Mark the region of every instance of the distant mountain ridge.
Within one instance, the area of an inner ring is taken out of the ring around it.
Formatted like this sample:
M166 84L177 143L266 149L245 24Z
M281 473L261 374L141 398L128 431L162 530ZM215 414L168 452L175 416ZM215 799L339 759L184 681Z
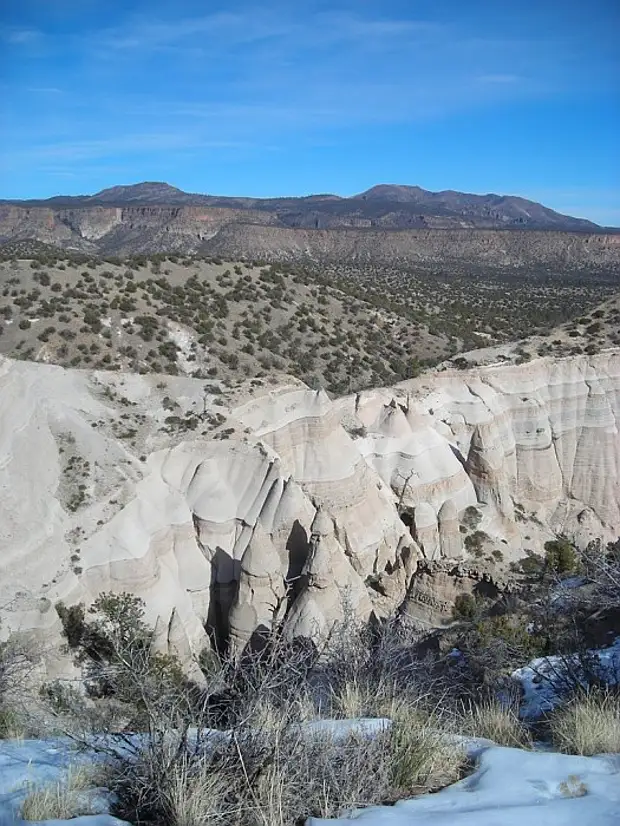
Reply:
M480 195L449 190L433 192L415 186L380 184L351 197L323 194L296 197L264 198L222 196L186 192L164 182L144 182L135 184L112 186L92 195L74 196L56 196L50 199L21 201L4 199L1 203L32 207L75 208L102 206L126 207L135 206L197 206L268 212L279 226L310 229L366 228L387 229L526 229L595 232L600 231L600 226L588 220L561 214L539 203L518 196L490 194Z
M597 267L616 271L620 262L620 232L602 228L586 220L564 216L537 203L515 196L466 194L449 190L435 193L411 186L381 184L349 198L331 194L276 198L232 197L189 193L163 182L145 182L108 188L92 195L56 197L39 201L0 201L0 243L38 242L98 256L124 256L138 254L171 253L213 256L228 260L250 260L414 267L437 267L453 272L465 270L549 267L563 271Z

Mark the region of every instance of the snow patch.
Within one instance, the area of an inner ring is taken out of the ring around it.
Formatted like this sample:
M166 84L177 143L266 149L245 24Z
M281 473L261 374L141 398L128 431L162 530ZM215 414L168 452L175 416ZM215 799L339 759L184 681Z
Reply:
M57 784L65 779L70 766L87 762L86 756L80 757L67 740L60 738L48 740L12 740L0 741L0 826L21 826L31 821L25 821L19 817L20 808L29 791L33 788ZM57 826L123 826L124 822L108 814L109 804L109 794L104 790L94 790L85 793L97 814L66 820L39 821L38 824L53 824Z
M587 682L583 667L584 661L575 654L544 657L534 660L528 665L514 671L512 677L522 684L523 694L520 713L523 719L535 719L556 707L574 684L575 679L580 680L585 687ZM585 663L587 668L609 685L620 684L620 636L610 647L602 649L592 649L586 652Z
M464 826L570 826L574 824L595 824L599 826L616 826L620 821L620 756L583 757L553 753L532 752L502 747L490 747L480 752L477 770L465 779L434 794L429 794L388 807L372 807L351 812L349 817L331 820L312 818L307 821L307 826L350 824L352 819L366 826Z

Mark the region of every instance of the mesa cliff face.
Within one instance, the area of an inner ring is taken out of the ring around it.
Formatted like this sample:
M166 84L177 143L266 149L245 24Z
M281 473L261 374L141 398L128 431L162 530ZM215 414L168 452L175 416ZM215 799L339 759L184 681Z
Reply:
M249 387L222 406L220 397L205 395L203 383L193 379L70 370L26 362L0 361L0 595L3 631L23 631L54 644L61 631L54 603L91 602L101 590L132 591L146 600L148 620L156 626L160 645L188 658L214 639L237 648L278 621L289 635L320 637L347 612L363 618L401 608L433 622L449 617L453 596L481 575L500 583L507 564L561 531L583 544L596 536L611 540L620 533L620 441L616 427L620 410L620 350L589 357L542 359L519 366L493 366L467 371L436 371L393 388L368 391L335 401L294 381L271 389ZM174 430L167 413L172 398L181 411L175 422L201 421L193 430ZM221 413L215 431L207 423L211 412Z
M362 230L350 228L334 230L292 228L275 225L259 227L249 222L230 222L215 235L204 249L222 256L231 255L259 259L265 258L286 261L318 261L417 265L429 263L499 267L546 266L572 268L592 267L613 268L620 262L620 235L599 233L595 234L543 231L518 231L479 229L414 229L408 230L372 229Z
M0 204L0 241L32 239L59 246L94 253L120 253L169 251L196 252L222 229L240 218L241 213L234 209L224 208L173 205L96 206L85 208L72 208L24 207L8 204ZM258 226L271 223L276 219L268 213L248 211L242 215Z
M441 218L426 219L423 225L391 225L388 215L378 221L362 219L354 213L332 226L319 219L308 224L305 219L299 226L276 210L227 206L195 206L145 204L56 207L12 204L0 202L0 242L30 239L95 254L123 254L168 252L216 255L232 259L291 261L328 261L358 263L382 262L415 265L434 263L496 267L548 266L578 269L586 267L615 268L620 261L620 234L593 231L513 230L470 226L466 221L443 223Z

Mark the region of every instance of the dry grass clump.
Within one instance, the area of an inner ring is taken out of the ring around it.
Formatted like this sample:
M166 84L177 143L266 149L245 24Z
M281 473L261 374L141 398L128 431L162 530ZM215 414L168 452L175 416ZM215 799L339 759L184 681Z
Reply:
M247 785L248 802L256 807L248 822L270 826L294 823L311 816L328 817L339 817L349 810L385 801L389 794L390 781L388 765L389 753L389 741L386 733L370 738L357 731L342 737L333 732L310 733L301 729L285 733L274 750L273 756L259 774L253 791Z
M0 739L22 739L26 736L27 728L21 715L12 709L6 708L0 708Z
M300 822L311 816L330 818L344 816L350 809L386 803L442 787L462 777L467 760L463 750L450 739L433 716L424 719L416 705L399 707L399 717L390 725L370 733L362 729L339 728L337 723L315 728L295 720L298 712L280 704L262 712L265 728L244 724L197 745L189 737L181 749L169 741L151 742L135 762L120 766L114 789L122 803L117 815L137 822L147 814L157 823L178 826L215 822L237 826L280 826Z
M493 698L462 709L462 713L458 715L456 723L459 733L490 740L499 745L520 748L531 748L532 740L529 730L520 720L518 714L518 706L514 704L505 704Z
M171 826L196 826L196 824L209 824L221 819L228 813L227 800L228 789L226 785L226 775L215 771L209 760L197 760L193 764L185 758L181 758L168 775L162 788L162 806L168 816Z
M337 689L332 691L332 706L336 714L346 719L361 717L385 717L393 722L389 734L386 758L389 762L389 784L392 797L437 789L456 781L462 774L465 758L462 747L456 744L451 736L451 721L447 714L441 711L436 698L434 707L429 706L427 695L404 691L398 684L383 680L377 682L352 679L343 682Z
M29 791L21 807L21 817L27 821L34 821L60 819L69 819L82 815L91 814L91 809L87 791L97 785L94 776L92 769L84 766L69 767L66 777L55 782L42 785L29 784Z
M432 715L423 721L417 708L413 708L411 714L400 712L400 716L395 719L390 734L390 756L391 786L398 796L407 797L414 793L420 793L437 790L455 782L463 776L467 760L464 749L450 737L445 725L439 717Z
M28 735L31 731L31 727L34 721L29 719L24 702L31 694L31 676L40 653L31 643L16 636L6 641L0 641L0 739L19 739Z
M550 719L551 738L555 748L565 753L590 756L595 754L620 752L620 696L607 691L591 691L578 696L555 712Z
M399 688L395 683L381 679L375 680L354 676L345 679L330 688L330 707L333 714L337 717L348 719L363 717L378 717L383 716L393 718L395 711L395 706L403 703L410 706L417 701L409 696L399 696Z

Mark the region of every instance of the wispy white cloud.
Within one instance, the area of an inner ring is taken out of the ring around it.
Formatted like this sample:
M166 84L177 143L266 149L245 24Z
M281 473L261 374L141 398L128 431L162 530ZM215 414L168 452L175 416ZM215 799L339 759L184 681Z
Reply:
M26 46L39 41L43 38L43 34L39 31L35 29L25 28L8 28L0 32L0 36L9 44L15 46Z
M208 59L213 54L227 54L232 49L269 47L271 59L277 62L279 54L283 51L303 59L303 52L320 52L333 47L370 49L375 50L388 46L393 49L408 43L412 45L420 39L441 33L445 27L437 23L423 20L397 19L378 16L366 17L346 12L332 11L309 16L294 6L287 12L280 9L276 11L257 5L238 12L219 12L197 17L153 20L153 15L129 18L123 25L90 33L86 40L89 49L101 58L107 59L113 54L139 59L155 52L196 53Z
M70 140L37 144L3 153L3 160L6 164L25 162L43 163L68 161L76 163L101 158L113 158L117 156L174 150L178 151L191 149L216 150L236 149L247 147L248 143L213 140L183 131L171 133L142 133L122 135L103 139L85 140Z
M53 87L27 87L26 90L27 92L37 94L53 95L62 94L62 90L57 87Z
M519 83L522 79L519 75L513 74L503 74L489 74L481 75L475 79L482 84L514 84Z
M146 51L175 46L182 47L186 41L196 38L218 41L223 45L250 43L269 38L289 35L293 29L297 28L297 24L280 20L273 15L257 12L243 13L216 13L199 17L157 21L149 17L135 19L127 25L98 32L92 36L99 48L120 51Z
M159 118L173 86L186 99L168 108L168 115L188 119L221 119L211 127L221 140L238 140L239 120L246 117L246 129L300 128L361 123L398 123L434 118L497 101L550 93L558 87L558 80L530 41L474 37L455 26L431 20L382 16L380 7L372 15L334 10L313 15L296 6L275 10L267 4L254 4L243 9L188 17L130 16L115 26L74 35L69 46L97 85L114 90L111 118L117 111L128 119L150 110L155 131L160 129ZM87 94L87 105L102 116L104 94L95 102ZM504 70L509 60L511 72Z

